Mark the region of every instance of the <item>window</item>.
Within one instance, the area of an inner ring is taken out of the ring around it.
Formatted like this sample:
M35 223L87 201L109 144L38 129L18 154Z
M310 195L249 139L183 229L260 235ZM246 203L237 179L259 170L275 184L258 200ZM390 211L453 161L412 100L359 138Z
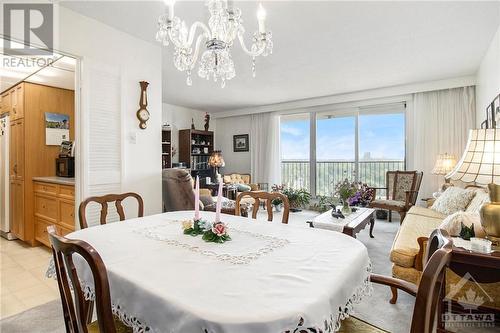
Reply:
M290 187L297 188L305 188L310 190L310 114L300 114L298 115L282 116L280 120L280 139L281 165L282 183Z
M377 187L385 187L385 175L388 170L404 170L405 166L405 119L403 113L388 113L386 114L363 114L359 116L359 180L372 186Z
M355 176L355 159L356 121L356 117L352 115L344 116L336 116L331 113L322 113L317 115L316 138L316 195L327 195L331 193L333 183L345 178L354 180Z
M311 191L313 195L331 195L335 184L345 178L362 181L373 187L384 187L386 172L390 170L405 170L405 126L404 103L361 108L345 112L334 111L281 116L281 155L282 183L295 188L303 187ZM310 143L310 135L312 130L316 142ZM377 195L385 195L384 191L378 190Z

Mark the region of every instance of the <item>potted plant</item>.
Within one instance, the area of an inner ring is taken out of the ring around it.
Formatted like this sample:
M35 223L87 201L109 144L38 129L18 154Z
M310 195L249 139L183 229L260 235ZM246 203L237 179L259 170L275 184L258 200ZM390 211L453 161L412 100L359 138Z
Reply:
M283 202L281 199L277 198L271 201L271 203L274 207L276 212L280 212L282 207ZM282 193L282 192L285 187L285 185L283 184L279 185L275 184L272 187L272 192L275 192Z
M305 189L303 188L297 189L286 187L282 190L282 194L286 195L289 201L290 207L290 211L294 212L298 212L300 211L302 210L300 209L310 203L311 197L310 193Z

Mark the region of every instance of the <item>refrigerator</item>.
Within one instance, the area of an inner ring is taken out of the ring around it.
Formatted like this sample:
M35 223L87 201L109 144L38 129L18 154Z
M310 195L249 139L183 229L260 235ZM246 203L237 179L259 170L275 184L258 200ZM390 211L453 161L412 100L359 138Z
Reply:
M8 114L4 114L0 116L0 234L1 236L10 240L15 238L11 231L10 227L9 208L10 204L9 197L10 184L9 179L9 133L10 127Z

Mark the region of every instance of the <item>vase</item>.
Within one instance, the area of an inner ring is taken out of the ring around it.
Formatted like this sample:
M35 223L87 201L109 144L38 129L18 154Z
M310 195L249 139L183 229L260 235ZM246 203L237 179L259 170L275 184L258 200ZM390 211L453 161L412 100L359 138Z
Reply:
M281 212L281 203L280 205L276 205L274 206L275 208L276 213L277 212Z
M495 245L500 244L500 185L493 184L489 184L488 189L489 187L490 203L485 204L481 207L480 214L482 227L484 229L488 239L492 241Z
M342 214L347 215L349 215L352 211L347 200L343 202L343 205L341 209Z

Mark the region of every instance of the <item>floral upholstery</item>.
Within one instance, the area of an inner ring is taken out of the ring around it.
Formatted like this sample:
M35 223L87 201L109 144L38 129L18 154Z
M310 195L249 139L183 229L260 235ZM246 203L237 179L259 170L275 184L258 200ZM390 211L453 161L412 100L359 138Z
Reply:
M405 207L405 201L388 200L384 199L376 199L370 202L373 204L386 205L388 205L402 208Z
M446 215L450 215L459 211L464 211L474 197L476 193L475 191L468 190L453 186L447 189L439 196L431 207L431 209Z
M396 175L395 190L393 199L397 201L406 201L406 192L412 190L413 183L416 176L416 173L412 172L411 173L403 172L398 172Z

